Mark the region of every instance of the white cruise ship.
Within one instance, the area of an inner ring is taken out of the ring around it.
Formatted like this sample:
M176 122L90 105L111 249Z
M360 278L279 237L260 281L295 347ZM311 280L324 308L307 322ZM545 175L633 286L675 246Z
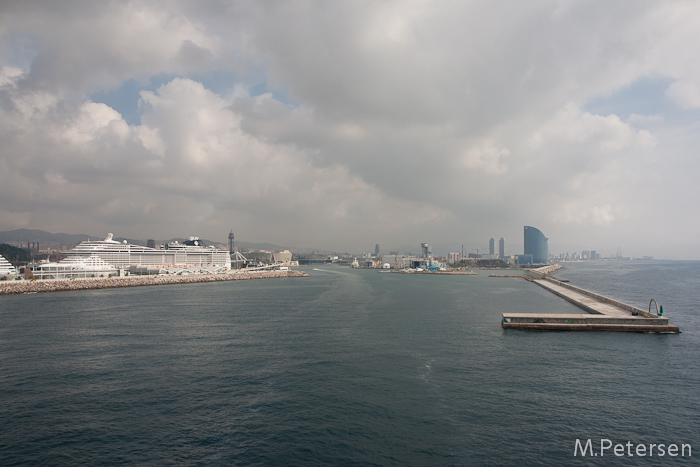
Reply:
M183 243L174 242L167 245L166 249L156 249L113 240L113 234L109 233L105 240L91 241L84 241L66 253L67 258L97 256L107 263L114 266L118 269L147 268L204 270L211 272L220 272L231 268L230 256L228 251L220 250L212 246L208 247L202 244L197 237L191 237Z
M104 278L113 276L117 276L119 272L116 267L106 262L96 255L91 255L87 257L79 256L75 256L67 258L58 262L51 262L37 263L32 268L32 272L35 278L40 279L64 279L87 278Z
M4 257L0 255L0 277L9 276L17 274L17 271L15 267L10 263Z

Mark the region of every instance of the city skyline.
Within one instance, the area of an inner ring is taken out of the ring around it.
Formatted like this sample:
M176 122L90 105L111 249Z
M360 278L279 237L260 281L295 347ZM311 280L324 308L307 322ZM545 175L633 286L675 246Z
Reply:
M84 240L100 240L103 236L80 234L53 233L40 230L26 231L21 230L6 232L0 231L0 244L4 243L36 253L49 250L54 251L71 248ZM290 249L299 253L308 253L313 250L321 254L331 253L357 255L370 255L370 249L365 249L354 251L346 250L325 250L321 248L297 248L293 246L273 244L244 239L234 241L238 248L261 249L265 250L274 249ZM554 261L572 259L597 259L589 257L591 253L596 253L598 259L607 259L611 258L626 259L631 258L622 254L622 250L618 247L615 253L603 252L592 250L588 247L584 247L577 250L550 252L549 256L554 258ZM438 245L434 256L447 257L455 254L465 258L471 255L483 257L487 254L485 248L474 245L468 244L456 249L452 246L444 245ZM400 255L422 255L422 243L401 245L389 244L388 250L385 245L384 254L389 256ZM516 244L515 251L510 251L506 246L506 238L500 237L495 254L499 259L505 259L523 254L525 249L524 244ZM128 242L153 247L172 241L187 240L183 237L172 237L165 239L136 239L117 236L114 238L123 239ZM228 244L207 239L202 239L205 243L230 249L234 238L231 230ZM380 252L381 244L374 244L374 257ZM491 240L495 240L495 236L488 240L489 245L488 254L491 254L490 249ZM11 240L7 240L7 234L17 233L10 236ZM424 243L432 250L432 246L428 243ZM636 258L650 257L643 255Z
M645 3L622 1L609 4L540 0L526 3L338 2L227 3L153 2L10 2L3 4L0 25L0 168L0 232L24 228L148 239L195 235L225 244L231 228L240 239L332 251L365 251L377 243L392 248L428 241L441 251L460 251L461 244L488 248L488 238L506 238L509 254L522 252L522 225L533 225L547 234L550 252L598 251L604 257L621 249L625 256L700 260L700 221L693 215L700 190L695 180L700 166L695 150L700 144L700 82L694 45L699 39L700 4L680 1Z

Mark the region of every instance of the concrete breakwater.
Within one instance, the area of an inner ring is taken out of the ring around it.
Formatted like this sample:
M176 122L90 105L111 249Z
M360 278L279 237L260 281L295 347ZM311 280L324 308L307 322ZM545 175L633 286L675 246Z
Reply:
M588 314L509 313L502 313L502 327L513 329L572 331L604 331L662 333L680 333L678 326L670 324L668 318L575 286L562 282L551 277L549 272L538 269L531 271L522 277L553 293L587 312Z
M113 278L101 278L66 280L6 281L0 281L0 295L77 290L99 289L138 286L166 285L173 284L228 281L239 280L264 279L290 277L309 277L304 271L291 270L285 271L230 272L222 274L174 276L157 275L149 276L133 276Z

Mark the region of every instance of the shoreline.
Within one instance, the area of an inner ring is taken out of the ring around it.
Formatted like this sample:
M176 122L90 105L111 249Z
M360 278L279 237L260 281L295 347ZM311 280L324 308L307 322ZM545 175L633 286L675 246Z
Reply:
M384 272L400 274L423 274L444 275L477 275L477 273L472 271L414 271L409 271L400 270L396 271L379 271Z
M142 286L168 285L186 283L217 282L239 280L266 279L290 277L309 277L306 272L295 270L287 271L232 272L220 274L176 276L135 276L107 278L40 280L4 281L0 282L0 295L9 295L66 291L85 290Z

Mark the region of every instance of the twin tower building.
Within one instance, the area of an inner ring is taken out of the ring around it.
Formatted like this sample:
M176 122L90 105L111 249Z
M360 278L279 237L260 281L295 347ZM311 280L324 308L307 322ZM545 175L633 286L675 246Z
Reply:
M497 255L499 259L505 259L505 238L500 238L498 245L498 251ZM496 256L495 245L496 240L493 236L489 241L489 256Z

